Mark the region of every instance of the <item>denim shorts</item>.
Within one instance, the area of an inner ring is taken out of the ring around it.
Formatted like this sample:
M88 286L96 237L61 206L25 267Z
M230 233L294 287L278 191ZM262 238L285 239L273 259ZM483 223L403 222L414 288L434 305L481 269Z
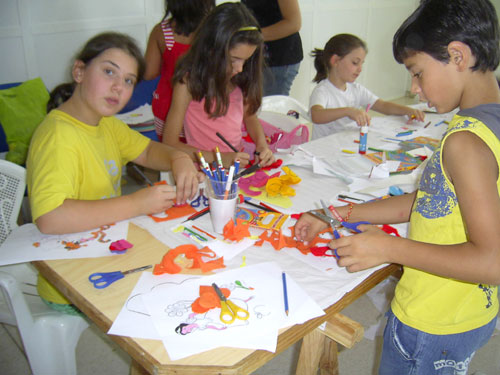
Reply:
M293 82L298 73L299 69L300 63L290 65L269 67L264 70L264 81L263 94L264 96L277 95L284 95L288 96Z
M462 333L446 335L435 335L426 333L410 327L404 324L390 311L386 314L388 318L384 333L384 340L381 361L378 375L466 375L470 361L477 350L487 343L495 329L496 317L489 323L476 329Z

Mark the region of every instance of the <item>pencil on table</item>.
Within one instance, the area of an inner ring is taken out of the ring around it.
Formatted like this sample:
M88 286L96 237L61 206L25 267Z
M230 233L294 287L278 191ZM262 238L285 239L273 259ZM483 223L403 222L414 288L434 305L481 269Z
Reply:
M289 312L288 299L287 287L286 276L285 272L282 272L283 293L284 295L284 306L286 315L288 316Z

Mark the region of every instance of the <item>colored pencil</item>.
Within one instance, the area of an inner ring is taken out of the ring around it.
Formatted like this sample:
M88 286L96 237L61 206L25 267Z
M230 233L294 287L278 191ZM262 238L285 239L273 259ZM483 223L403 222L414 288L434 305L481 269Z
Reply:
M192 225L192 229L193 228L205 234L211 238L214 239L216 239L216 237L212 235L206 231L205 231L202 229L196 226Z
M133 167L136 171L144 180L149 186L153 186L153 182L142 172L136 164L133 164Z
M283 293L284 295L284 306L286 315L288 316L289 312L288 298L287 287L286 276L285 272L282 272Z
M202 216L209 212L209 207L207 207L190 216L182 222L190 221L188 220L193 220L197 219Z
M216 132L216 135L229 147L235 152L239 152L238 151L232 144L227 141L223 135L218 132Z

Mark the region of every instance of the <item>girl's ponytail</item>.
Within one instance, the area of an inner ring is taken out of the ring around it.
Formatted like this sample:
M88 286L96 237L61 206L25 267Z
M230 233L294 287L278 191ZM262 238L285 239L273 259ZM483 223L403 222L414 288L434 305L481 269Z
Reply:
M324 79L328 78L328 65L324 58L325 54L324 55L324 50L316 48L311 52L310 56L314 57L314 66L316 70L316 75L312 81L317 83Z
M49 100L47 104L47 114L53 109L55 109L60 105L69 99L72 95L74 91L76 84L75 82L71 83L64 83L57 86L50 92L50 96Z

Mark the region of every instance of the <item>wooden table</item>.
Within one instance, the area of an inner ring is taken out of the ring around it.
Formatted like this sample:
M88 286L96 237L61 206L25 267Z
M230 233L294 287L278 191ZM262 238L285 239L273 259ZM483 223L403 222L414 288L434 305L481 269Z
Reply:
M136 374L239 374L247 374L256 370L277 355L304 337L308 345L308 350L302 351L298 367L303 375L310 373L315 374L319 360L325 344L315 329L334 314L339 312L395 271L398 267L391 265L375 272L335 304L326 309L326 315L280 331L276 352L230 348L219 348L175 361L171 361L161 341L109 335L132 357L131 373ZM130 223L128 240L135 245L123 255L113 257L91 258L72 260L58 260L33 262L36 268L89 318L104 332L107 332L140 277L139 273L131 274L104 289L95 289L87 278L90 273L101 271L125 270L145 265L158 263L169 248L154 238L146 231Z

